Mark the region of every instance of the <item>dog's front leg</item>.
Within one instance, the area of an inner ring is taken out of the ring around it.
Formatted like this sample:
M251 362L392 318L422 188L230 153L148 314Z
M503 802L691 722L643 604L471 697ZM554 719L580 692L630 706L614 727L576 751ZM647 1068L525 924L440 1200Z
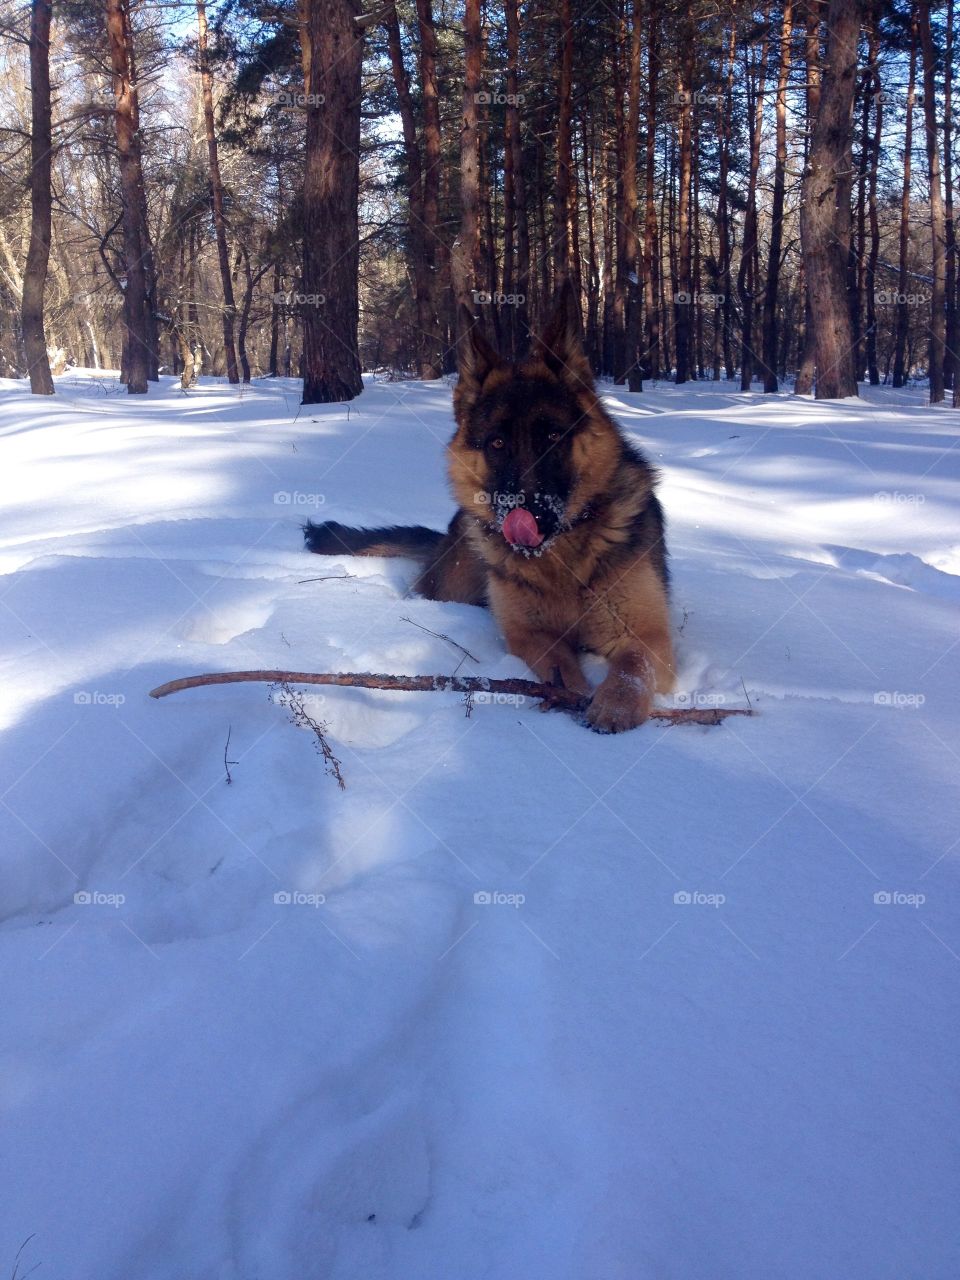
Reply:
M639 726L649 716L655 692L668 692L674 685L672 645L668 630L636 638L630 645L609 655L610 668L608 674L598 687L587 710L587 721L597 732L617 733Z
M523 660L541 682L552 683L558 670L564 687L583 696L589 696L591 688L582 670L578 658L571 645L565 640L543 631L514 627L505 629L505 638L508 650Z

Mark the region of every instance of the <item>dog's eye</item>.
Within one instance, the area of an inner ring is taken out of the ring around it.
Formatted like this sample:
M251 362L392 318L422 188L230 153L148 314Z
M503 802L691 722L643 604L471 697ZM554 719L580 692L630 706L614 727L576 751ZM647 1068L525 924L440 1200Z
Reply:
M504 448L505 442L502 437L495 437L488 442L490 447L498 450Z
M561 431L552 431L548 433L547 438L548 442L554 443L558 442L561 438Z

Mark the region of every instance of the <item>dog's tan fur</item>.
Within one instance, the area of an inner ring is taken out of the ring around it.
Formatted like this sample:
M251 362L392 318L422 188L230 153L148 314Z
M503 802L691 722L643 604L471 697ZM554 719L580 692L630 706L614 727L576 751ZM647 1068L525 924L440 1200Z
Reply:
M652 473L636 488L616 484L622 456L620 433L597 399L589 366L568 315L562 315L541 341L556 357L548 364L538 356L519 366L503 365L482 342L468 338L454 399L457 431L449 447L449 473L456 502L474 520L466 527L466 537L488 570L488 599L511 653L521 658L541 680L550 681L558 670L565 686L588 695L591 689L579 663L578 650L588 650L608 659L610 670L592 698L586 717L595 728L613 733L636 726L648 716L654 691L667 692L674 688L675 672L666 589L646 549L624 555L617 552L628 542L630 528L654 489ZM492 478L484 454L470 445L470 416L482 410L484 398L506 379L558 378L572 390L587 426L573 441L573 463L576 481L563 515L571 521L592 503L602 508L604 518L571 525L539 558L519 556L502 537L489 531L490 506L479 497L488 493Z

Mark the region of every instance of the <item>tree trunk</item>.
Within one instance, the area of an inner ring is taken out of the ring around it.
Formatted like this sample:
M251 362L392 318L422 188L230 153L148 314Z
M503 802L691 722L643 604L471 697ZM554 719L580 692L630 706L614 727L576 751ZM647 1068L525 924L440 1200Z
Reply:
M106 0L106 21L115 105L115 124L120 174L124 255L125 263L124 314L125 336L122 376L130 394L146 394L150 368L147 316L147 292L144 259L148 248L146 227L142 221L144 193L140 137L138 126L137 84L132 75L132 34L126 0Z
M22 335L32 394L54 395L54 386L47 355L43 301L51 244L51 172L52 144L49 46L52 10L50 0L33 0L29 44L31 91L31 220L29 248L23 275L21 317Z
M648 0L647 82L645 170L645 211L643 256L645 285L646 347L643 368L645 376L658 379L662 365L660 331L660 242L655 197L655 181L657 98L660 65L659 54L658 0Z
M929 368L930 404L942 403L944 397L945 297L945 223L936 114L936 53L933 42L930 21L930 0L918 0L918 20L923 72L923 102L930 201L932 256L932 285L929 354Z
M819 111L820 95L820 64L821 56L820 31L822 0L806 0L805 26L806 124L804 139L804 170L806 170L813 133ZM816 364L816 344L809 281L801 261L801 271L804 281L804 317L802 353L795 382L795 393L807 395L813 390L814 376Z
M640 362L641 309L643 268L638 229L639 205L637 172L639 115L642 74L642 0L633 0L632 10L625 145L623 171L624 213L624 260L626 268L626 374L629 391L642 392L642 370Z
M417 376L424 380L435 380L441 376L441 345L432 295L432 270L426 251L422 164L409 79L403 59L400 27L396 8L391 6L384 17L395 90L397 94L403 136L406 167L408 246L408 264L414 287L417 330Z
M856 395L852 328L846 286L846 274L850 224L850 187L852 124L860 18L858 0L830 0L827 19L828 37L826 62L821 86L820 105L804 177L800 218L801 236L816 344L816 397L822 400Z
M692 163L692 118L694 83L694 40L689 8L685 7L681 26L677 81L679 109L678 136L679 184L677 208L677 255L675 308L676 384L684 383L691 376L690 361L694 303L691 272L692 257L690 203Z
M236 309L230 270L224 210L224 197L215 129L212 80L209 62L205 0L196 0L198 24L198 49L204 123L209 163L209 185L223 299L222 327L227 377L230 384L238 384L237 357L234 342L234 324Z
M878 178L881 156L883 113L882 83L879 66L879 35L878 30L879 6L874 4L871 20L870 37L870 58L873 76L875 111L874 129L871 146L868 193L868 209L870 232L870 246L867 259L865 277L866 323L866 356L867 374L871 385L878 385L880 381L877 359L876 280L876 273L880 249L880 235L877 198Z
M767 277L763 308L763 344L764 390L767 394L778 391L777 367L779 331L778 318L780 269L781 265L787 152L786 133L787 94L791 56L792 28L792 0L784 0L781 29L779 67L776 102L776 141L770 241Z
M731 134L733 118L733 101L736 48L736 23L731 21L730 30L725 91L723 99L717 98L717 130L719 141L719 165L717 213L718 253L717 277L723 299L715 307L715 320L713 370L714 381L720 379L721 353L727 379L734 377L731 331L732 327L732 278L728 183Z
M553 246L554 250L554 289L559 288L568 275L570 267L570 185L572 158L572 83L573 61L573 23L570 0L560 0L561 47L558 97L557 160L554 200Z
M952 95L954 28L954 0L948 0L944 68L944 176L945 198L946 318L944 378L945 387L951 389L953 407L960 407L960 379L958 375L958 359L957 266L956 259L957 243L954 218L952 181Z
M738 289L742 310L741 341L741 390L750 391L756 360L753 344L755 302L757 286L758 221L756 196L760 161L768 40L766 21L758 58L750 67L750 45L745 48L745 65L747 80L747 108L749 139L749 169L741 260L738 272ZM768 4L764 11L765 19L769 12Z
M442 372L442 339L439 309L439 267L442 245L438 233L441 162L441 141L436 56L436 33L430 0L417 0L416 5L420 51L419 56L423 119L422 226L422 248L425 280L427 287L427 358L421 375L432 379Z
M359 13L358 0L301 0L301 42L306 100L306 140L303 185L303 291L302 316L304 404L351 400L363 390L358 347L358 318L359 229L358 225L362 34L355 20Z
M913 5L911 21L911 35L908 86L904 130L903 183L901 190L900 225L899 230L898 296L896 306L896 326L892 383L895 388L904 387L907 373L906 355L909 326L909 310L906 298L908 283L908 264L910 215L910 195L917 52L919 36L916 4Z
M460 185L461 219L460 232L454 245L451 265L455 297L458 305L473 310L478 283L475 274L479 242L479 142L478 97L480 92L482 61L481 15L480 0L466 0L464 16L465 63L460 144Z

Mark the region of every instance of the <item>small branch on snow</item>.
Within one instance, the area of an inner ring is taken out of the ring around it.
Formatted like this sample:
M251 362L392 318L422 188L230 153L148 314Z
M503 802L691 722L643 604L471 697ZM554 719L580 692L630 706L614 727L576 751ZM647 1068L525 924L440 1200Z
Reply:
M316 737L315 747L324 760L325 770L335 778L341 791L345 789L345 782L341 772L341 763L334 753L325 735L326 725L313 719L306 709L303 694L294 691L286 681L280 681L281 691L277 698L277 703L289 711L292 722L300 728L309 728Z
M495 679L479 676L410 676L364 673L315 673L278 670L206 673L170 681L152 690L150 696L158 699L181 690L211 685L245 682L260 682L282 685L301 684L406 691L452 692L466 694L512 694L539 700L545 709L557 709L579 714L586 710L589 700L571 690L522 678ZM655 708L650 712L650 718L673 724L682 723L714 725L731 716L751 716L757 714L752 708Z
M437 638L443 640L455 648L464 655L464 657L476 663L480 661L466 649L463 645L444 633L438 633L406 616L402 616L399 620L410 624ZM454 673L458 671L463 662L463 658Z
M232 776L230 772L230 765L235 765L239 762L228 760L228 754L232 731L232 726L228 726L228 731L225 744L223 758L227 784L230 785L232 782Z

